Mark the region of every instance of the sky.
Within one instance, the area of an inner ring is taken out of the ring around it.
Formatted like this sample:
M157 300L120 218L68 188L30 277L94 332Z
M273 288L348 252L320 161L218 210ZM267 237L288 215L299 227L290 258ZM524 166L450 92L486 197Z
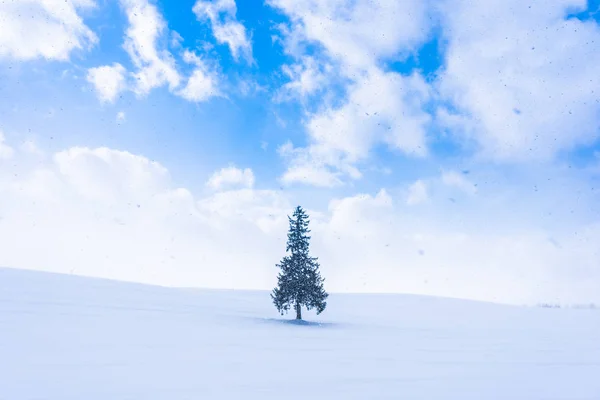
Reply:
M276 284L277 262L284 256L288 216L298 204L311 214L311 253L319 259L329 292L413 293L519 304L600 302L600 2L596 0L491 0L484 2L461 0L305 0L236 1L232 0L6 0L0 8L0 265L172 286L269 290Z

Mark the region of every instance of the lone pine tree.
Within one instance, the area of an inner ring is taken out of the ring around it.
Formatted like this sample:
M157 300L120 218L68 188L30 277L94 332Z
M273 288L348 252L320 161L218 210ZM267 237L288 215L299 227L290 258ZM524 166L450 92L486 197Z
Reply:
M326 300L328 296L323 287L324 280L320 275L317 258L309 256L309 242L310 238L308 226L309 222L308 215L299 205L295 210L292 217L288 217L289 221L289 229L286 250L287 254L277 266L281 269L278 275L278 285L272 292L271 297L277 309L282 315L293 306L296 312L296 319L302 320L301 309L304 305L309 311L314 307L319 315L327 306Z

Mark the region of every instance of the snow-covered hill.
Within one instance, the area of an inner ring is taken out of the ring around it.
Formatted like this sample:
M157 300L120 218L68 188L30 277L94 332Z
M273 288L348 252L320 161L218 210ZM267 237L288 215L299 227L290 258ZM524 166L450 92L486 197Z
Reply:
M43 399L62 400L177 399L479 399L525 400L546 399L600 399L600 312L596 310L570 310L514 307L458 300L401 295L331 295L327 311L321 316L305 313L310 322L299 326L277 315L266 292L217 291L172 289L29 271L0 269L0 400Z

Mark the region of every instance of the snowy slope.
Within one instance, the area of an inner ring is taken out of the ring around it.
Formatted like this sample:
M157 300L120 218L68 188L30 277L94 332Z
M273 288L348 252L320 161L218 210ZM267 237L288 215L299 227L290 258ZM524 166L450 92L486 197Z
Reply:
M331 295L328 310L322 316L306 315L314 324L294 325L276 315L267 293L171 289L20 270L0 269L0 400L41 399L68 400L165 399L478 399L529 400L540 399L600 399L600 311L524 308L456 300L400 295Z

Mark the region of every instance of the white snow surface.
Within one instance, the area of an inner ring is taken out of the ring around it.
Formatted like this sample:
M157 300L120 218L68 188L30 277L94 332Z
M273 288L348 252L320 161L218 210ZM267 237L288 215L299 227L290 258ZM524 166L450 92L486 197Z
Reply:
M600 399L600 311L590 310L526 308L460 300L407 295L331 295L327 310L319 316L306 312L307 323L300 325L276 314L267 292L223 291L167 288L13 269L0 269L0 400L27 400L214 399L497 399L508 400L563 399L567 400Z

